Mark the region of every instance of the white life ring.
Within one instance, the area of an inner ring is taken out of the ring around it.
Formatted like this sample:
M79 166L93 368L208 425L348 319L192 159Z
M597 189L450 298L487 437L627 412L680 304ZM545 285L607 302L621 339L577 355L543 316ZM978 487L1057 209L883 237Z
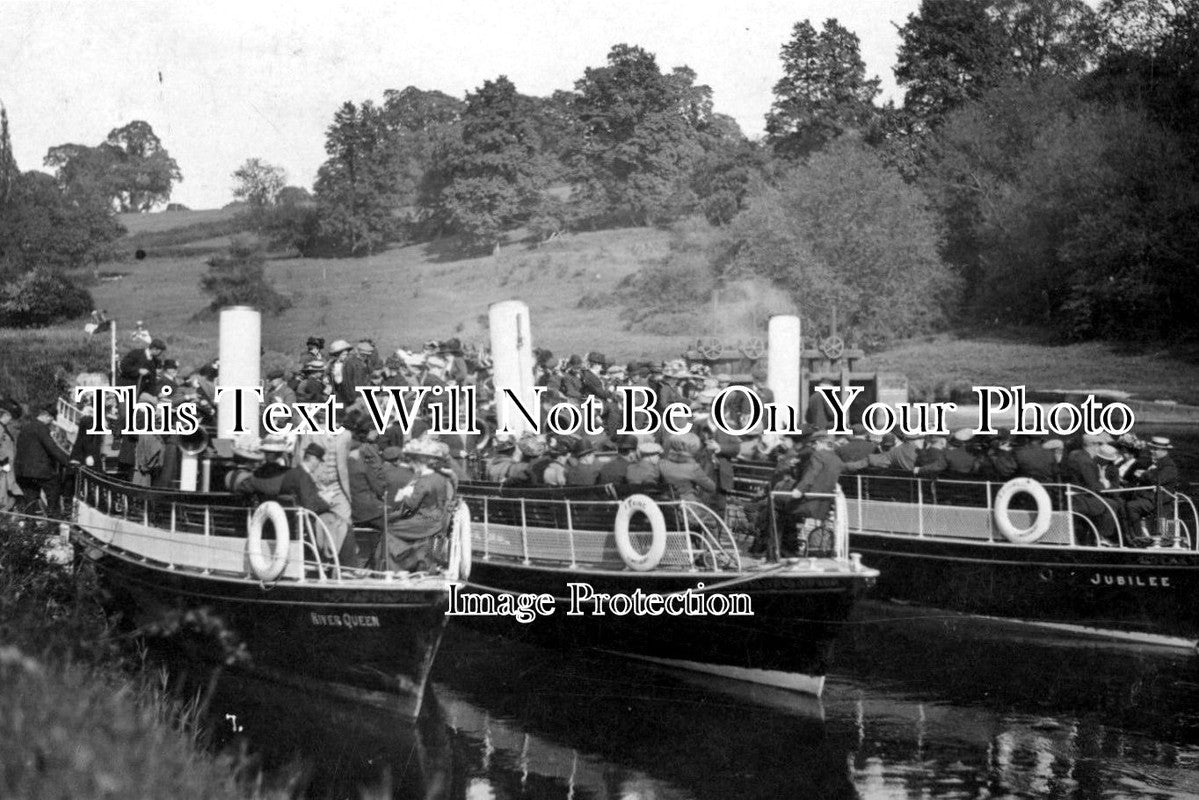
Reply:
M251 569L255 577L263 581L272 581L277 579L285 570L290 548L290 532L288 522L283 507L275 501L266 501L255 509L250 522L247 540L247 552ZM262 550L264 522L269 519L275 532L275 543L272 555L268 561Z
M616 517L614 534L617 548L626 565L636 571L650 571L657 567L665 553L667 541L665 520L661 510L653 499L643 494L633 494L621 501ZM648 551L643 554L637 551L630 538L629 523L633 514L638 512L645 514L650 523L653 538Z
M1009 480L996 493L994 509L994 520L997 528L1008 541L1019 544L1027 544L1037 542L1048 530L1052 521L1052 507L1049 494L1039 482L1027 477L1020 477ZM1014 496L1022 492L1030 494L1037 503L1037 511L1032 525L1024 530L1013 525L1008 512L1010 503Z
M469 508L465 501L460 501L454 513L452 526L454 539L453 546L457 548L457 554L458 580L465 580L469 578L473 562L472 544L472 526Z

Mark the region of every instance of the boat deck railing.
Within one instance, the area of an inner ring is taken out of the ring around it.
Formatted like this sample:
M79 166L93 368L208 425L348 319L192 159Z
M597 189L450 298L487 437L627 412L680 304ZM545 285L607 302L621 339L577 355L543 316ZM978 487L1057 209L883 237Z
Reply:
M82 468L77 475L75 522L95 540L138 561L159 565L169 570L188 571L206 575L221 574L259 581L249 564L248 533L256 506L247 498L245 504L229 494L183 492L142 487ZM284 571L276 580L299 583L371 583L418 579L425 576L364 569L342 569L330 531L320 516L308 509L281 502L289 530L289 552Z
M841 475L841 485L846 495L851 531L886 532L917 536L1007 542L1000 516L1007 515L1012 529L1028 530L1037 523L1038 509L1035 496L1022 492L1012 495L1004 508L998 500L1006 481L978 481L896 475L855 474ZM1036 543L1064 546L1100 546L1099 521L1111 523L1117 547L1133 547L1133 540L1140 538L1140 532L1129 530L1128 519L1103 498L1149 497L1156 510L1156 526L1150 533L1157 544L1177 549L1198 550L1199 513L1192 499L1183 493L1152 486L1114 489L1098 494L1081 486L1065 483L1037 483L1048 498L1051 515L1047 527Z
M534 562L559 564L574 569L590 567L623 568L624 564L616 544L615 533L619 508L628 501L560 496L507 496L466 494L474 531L474 551L479 558L517 560L528 566ZM678 499L652 500L665 526L666 552L659 563L662 569L725 571L742 569L741 555L735 537L720 515L703 503ZM647 550L654 533L649 519L643 514L633 514L628 521L630 541L642 551Z

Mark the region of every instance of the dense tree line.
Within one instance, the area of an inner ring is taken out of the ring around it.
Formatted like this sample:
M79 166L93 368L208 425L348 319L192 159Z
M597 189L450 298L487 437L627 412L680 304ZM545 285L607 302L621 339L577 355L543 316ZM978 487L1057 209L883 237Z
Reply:
M834 305L863 342L877 343L966 319L1050 325L1067 337L1189 337L1199 326L1186 312L1199 292L1199 235L1191 222L1199 208L1196 50L1199 46L1199 11L1193 0L1105 0L1096 7L1081 0L925 0L902 25L895 74L904 102L878 105L879 79L867 74L856 35L835 20L798 22L780 50L780 73L762 141L749 141L730 118L715 112L711 90L687 66L664 70L644 48L616 44L603 65L588 68L569 91L530 98L501 75L460 100L414 87L385 93L383 105L346 103L337 113L327 135L328 158L303 217L309 249L365 255L390 242L454 233L478 253L494 249L515 229L540 240L571 230L667 224L698 215L717 228L704 249L702 285L750 276L773 281L818 320ZM680 254L694 275L697 248L689 245ZM665 283L680 265L658 267Z

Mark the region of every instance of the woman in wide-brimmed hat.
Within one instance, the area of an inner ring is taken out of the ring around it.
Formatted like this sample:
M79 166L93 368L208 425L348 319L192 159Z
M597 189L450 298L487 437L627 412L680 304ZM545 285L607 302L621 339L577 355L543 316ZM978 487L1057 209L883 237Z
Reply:
M415 472L415 480L396 493L388 510L386 531L376 552L375 565L377 569L417 571L428 570L435 566L431 547L433 538L446 530L454 500L455 488L450 478L435 468L448 456L448 448L442 443L428 437L409 441L403 448L403 454L411 464Z

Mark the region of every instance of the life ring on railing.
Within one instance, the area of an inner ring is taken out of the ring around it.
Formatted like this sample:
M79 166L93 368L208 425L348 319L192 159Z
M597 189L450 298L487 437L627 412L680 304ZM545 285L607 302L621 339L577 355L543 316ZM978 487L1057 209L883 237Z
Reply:
M627 566L636 571L650 571L657 567L665 553L667 541L665 520L661 510L653 499L643 494L634 494L624 499L620 504L616 515L614 532L617 549ZM653 537L649 549L644 553L638 552L630 539L629 524L633 514L638 512L643 513L649 520Z
M266 501L256 508L250 520L247 541L247 551L251 570L256 577L263 581L272 581L277 579L285 570L290 548L290 531L286 515L282 506L274 501ZM271 559L267 559L262 551L264 523L269 519L275 532L275 544Z
M454 543L457 549L458 580L467 580L471 572L473 561L472 525L469 507L466 503L460 501L453 517Z
M1049 494L1039 482L1027 477L1009 479L998 491L995 498L994 519L997 528L1008 541L1019 544L1027 544L1037 542L1048 530L1052 521L1052 507ZM1030 494L1036 502L1037 511L1032 525L1024 530L1013 525L1008 513L1010 502L1015 495L1023 492Z

